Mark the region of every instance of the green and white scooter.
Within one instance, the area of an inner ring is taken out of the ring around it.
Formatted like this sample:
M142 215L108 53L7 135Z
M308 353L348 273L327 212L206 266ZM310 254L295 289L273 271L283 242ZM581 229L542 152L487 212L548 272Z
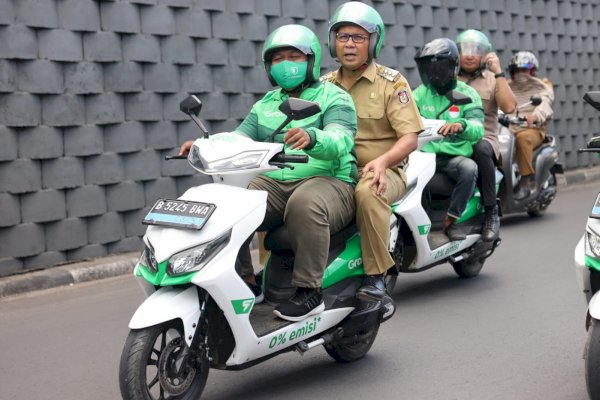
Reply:
M585 323L587 338L584 350L586 381L588 393L592 400L600 399L600 286L600 192L596 198L587 221L584 234L576 246L574 254L574 260L578 285L584 294L588 306ZM586 149L580 149L579 152L589 152L600 154L600 135L589 140ZM586 93L584 100L600 111L600 91Z
M264 282L267 302L256 305L253 293L235 271L235 263L241 245L253 234L265 216L267 192L245 189L251 179L261 173L279 168L294 168L291 163L308 162L307 156L283 153L283 144L257 142L232 132L209 135L198 117L202 103L191 95L179 107L192 118L204 133L204 137L196 140L188 156L188 161L193 168L213 178L213 182L188 189L179 199L161 199L152 208L143 222L149 225L144 237L145 249L134 271L149 296L134 314L129 324L130 331L122 353L119 375L121 395L128 400L173 399L198 399L205 387L209 369L239 370L292 350L302 353L321 345L336 361L349 362L362 358L372 346L381 323L392 316L395 309L392 300L386 296L382 302L363 302L354 297L363 280L356 227L351 227L333 236L331 241L330 258L322 285L322 292L326 308L323 312L298 322L284 321L273 316L273 304L278 298L269 292L269 282ZM293 120L308 118L319 111L318 105L291 97L279 108L286 117L272 137ZM273 257L268 264L269 272L279 269L289 271L289 267ZM279 251L277 242L271 251Z

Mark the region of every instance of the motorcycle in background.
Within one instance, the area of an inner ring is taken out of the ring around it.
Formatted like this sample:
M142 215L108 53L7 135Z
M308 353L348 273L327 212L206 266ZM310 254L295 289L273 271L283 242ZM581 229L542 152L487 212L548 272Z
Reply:
M595 200L589 217L586 224L585 232L575 248L574 260L578 285L584 294L588 307L585 324L587 332L587 338L584 351L586 382L588 394L592 400L600 399L600 296L599 292L600 284L600 192ZM595 108L600 111L600 92L587 92L583 99ZM595 136L587 144L587 148L578 150L580 152L591 152L600 154L600 136Z
M533 96L530 101L518 106L515 117L510 117L504 113L499 115L500 128L499 135L501 162L501 169L503 176L498 192L500 200L500 208L503 215L526 212L531 217L538 217L545 211L557 194L557 173L563 173L562 165L558 161L558 153L556 139L548 134L541 145L533 151L533 164L535 172L535 190L528 196L520 200L515 199L514 195L518 190L521 177L519 171L516 159L515 137L508 128L510 125L527 126L526 118L519 116L519 110L530 104L536 106L541 103L541 97Z

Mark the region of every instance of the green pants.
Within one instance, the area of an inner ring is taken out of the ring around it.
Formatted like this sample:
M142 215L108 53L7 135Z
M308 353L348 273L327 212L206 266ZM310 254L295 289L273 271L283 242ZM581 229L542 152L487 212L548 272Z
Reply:
M316 288L321 287L323 275L327 260L331 235L341 230L351 222L355 215L354 194L354 187L350 184L334 178L320 176L291 181L279 181L263 176L253 178L248 188L254 190L264 190L268 192L267 207L264 220L257 230L266 231L283 223L287 226L290 242L295 255L292 284L297 287L305 287ZM239 255L238 272L243 276L254 274L249 247L252 238L249 238L240 249Z

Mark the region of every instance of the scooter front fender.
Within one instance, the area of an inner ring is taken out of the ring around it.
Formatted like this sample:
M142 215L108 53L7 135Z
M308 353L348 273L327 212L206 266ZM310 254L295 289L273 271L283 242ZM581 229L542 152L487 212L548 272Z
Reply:
M594 294L591 299L588 306L588 312L592 318L599 320L600 320L600 291Z
M181 320L184 331L184 337L188 345L190 345L200 313L200 307L197 289L195 286L190 286L184 289L180 287L164 287L155 292L140 305L134 314L129 324L129 329L142 329L176 319Z

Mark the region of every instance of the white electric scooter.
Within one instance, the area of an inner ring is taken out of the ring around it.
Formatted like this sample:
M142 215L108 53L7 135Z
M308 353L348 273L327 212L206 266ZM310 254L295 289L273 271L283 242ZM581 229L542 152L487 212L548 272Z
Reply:
M200 100L191 95L179 107L193 119L204 133L204 137L196 140L188 156L189 163L201 173L212 176L214 182L189 189L178 199L161 199L153 206L143 222L149 225L144 237L145 249L135 271L149 296L137 310L129 323L130 332L123 349L119 375L121 394L126 400L177 399L198 399L204 388L210 368L233 370L246 368L284 352L294 350L303 353L321 344L336 361L347 362L362 358L374 342L380 323L391 317L395 309L392 300L386 296L381 302L365 302L355 298L356 290L361 286L364 274L343 252L347 238L355 236L356 231L346 230L332 237L332 244L342 244L333 249L330 245L331 264L327 267L322 289L326 310L299 322L284 321L273 316L273 299L265 292L267 303L255 304L255 296L235 271L235 262L240 248L262 222L266 211L267 192L245 189L251 179L261 173L279 168L294 168L289 163L308 162L308 157L299 151L294 154L286 154L282 143L257 142L236 133L222 133L209 136L198 116L201 106ZM309 118L320 111L318 104L290 97L280 108L286 119L272 135L271 139L292 120ZM268 268L277 269L276 260L271 260Z
M587 332L587 338L584 350L586 381L588 394L592 400L600 400L600 286L600 192L592 205L591 213L587 221L584 234L576 246L574 254L574 260L578 285L585 297L588 307L586 315L585 325ZM579 152L589 152L600 154L600 135L589 140L586 149L580 149ZM600 92L588 92L584 97L585 101L600 111Z

